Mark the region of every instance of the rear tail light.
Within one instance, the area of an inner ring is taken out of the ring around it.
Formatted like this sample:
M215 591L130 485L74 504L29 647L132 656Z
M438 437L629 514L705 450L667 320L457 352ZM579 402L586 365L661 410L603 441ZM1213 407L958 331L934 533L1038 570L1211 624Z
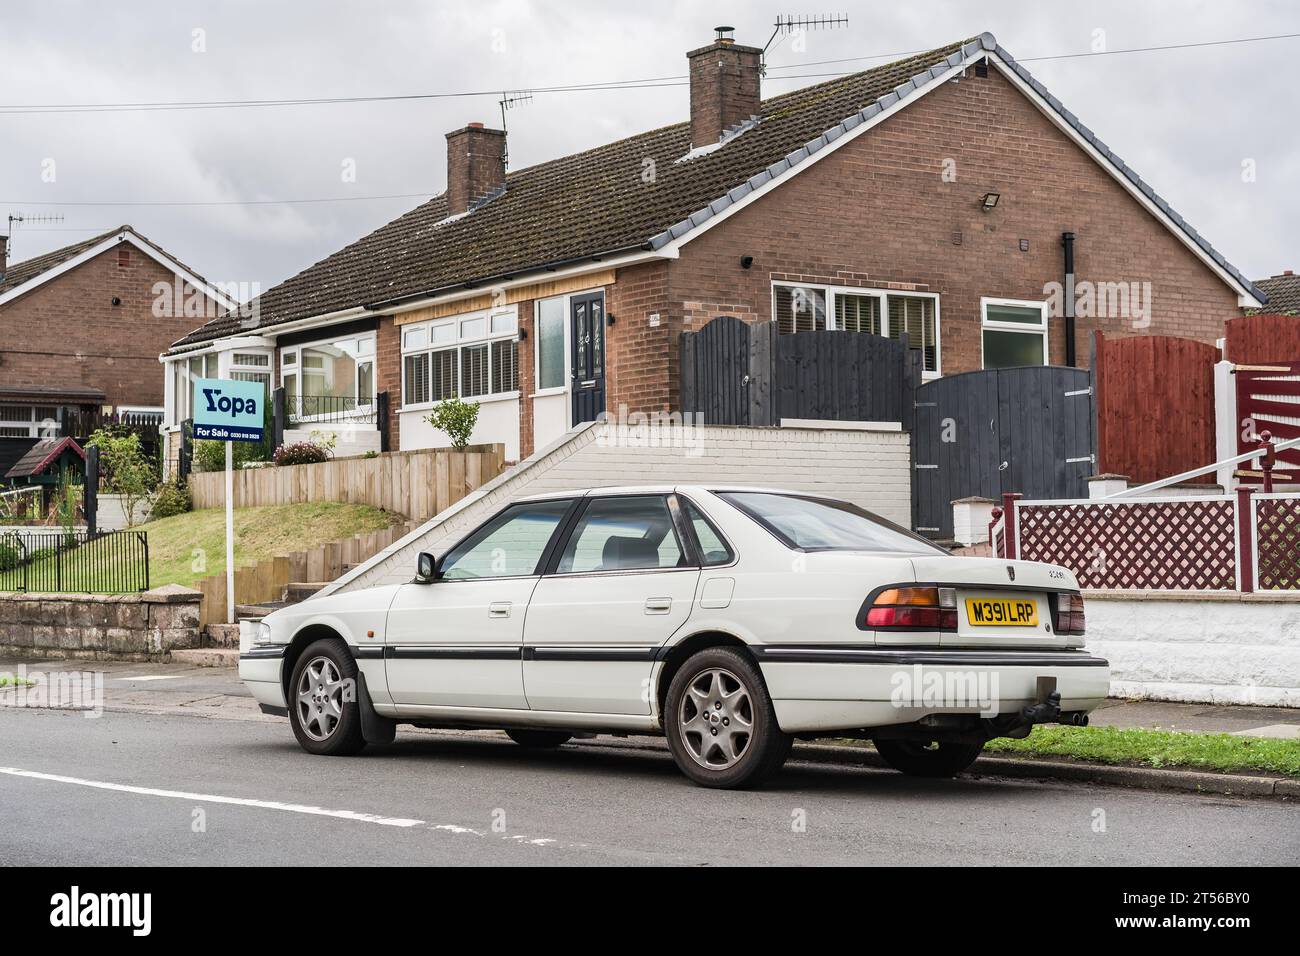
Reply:
M1078 593L1058 593L1056 597L1056 631L1058 635L1083 635L1085 631L1085 620L1084 601L1082 595Z
M955 589L934 587L897 587L882 590L867 609L862 626L871 629L936 630L957 630L957 618Z

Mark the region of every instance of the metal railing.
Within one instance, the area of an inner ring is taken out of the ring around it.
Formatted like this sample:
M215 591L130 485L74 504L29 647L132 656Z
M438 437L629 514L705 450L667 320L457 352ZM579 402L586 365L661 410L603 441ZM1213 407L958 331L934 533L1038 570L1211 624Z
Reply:
M94 534L88 531L53 528L47 530L11 531L0 534L0 591L39 593L128 593L149 590L149 559L147 533L140 531L117 531Z
M289 423L326 423L345 422L351 424L377 424L378 403L370 398L359 399L354 397L325 395L301 395L286 397L287 415Z

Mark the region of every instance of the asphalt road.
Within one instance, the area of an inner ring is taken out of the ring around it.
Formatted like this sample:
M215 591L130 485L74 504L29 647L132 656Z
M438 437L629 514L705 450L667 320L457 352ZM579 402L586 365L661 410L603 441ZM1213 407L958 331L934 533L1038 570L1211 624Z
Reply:
M794 864L1171 864L1175 865L1284 864L1300 861L1300 808L1271 802L989 778L923 782L887 771L795 762L770 787L754 793L697 789L678 774L667 754L604 738L543 753L526 752L499 735L402 733L396 744L355 758L323 759L300 752L285 722L110 712L95 720L70 712L0 708L0 859L9 865L254 864L661 864L702 866Z

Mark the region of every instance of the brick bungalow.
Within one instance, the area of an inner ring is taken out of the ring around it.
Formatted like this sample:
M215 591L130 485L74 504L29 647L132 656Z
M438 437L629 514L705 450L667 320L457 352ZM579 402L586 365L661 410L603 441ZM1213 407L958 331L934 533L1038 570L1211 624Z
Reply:
M724 314L778 325L779 332L840 329L895 337L922 351L928 377L1011 364L1086 364L1088 334L1170 334L1214 342L1226 318L1267 298L986 33L887 65L768 99L760 98L760 51L724 37L689 53L690 120L518 171L504 171L505 133L474 123L448 134L448 191L262 294L257 328L220 318L182 338L165 357L182 383L187 365L203 354L261 356L302 412L322 408L316 393L351 407L363 422L381 392L389 396L386 444L395 449L446 444L422 419L436 401L458 395L483 403L475 441L504 441L509 459L524 456L600 412L677 410L679 337ZM1076 296L1062 296L1068 234Z
M164 374L157 357L201 318L219 315L237 304L128 224L102 234L24 261L7 264L8 237L0 235L0 439L31 439L62 433L61 427L73 417L120 413L161 414L164 402ZM158 309L160 287L183 290L179 308Z

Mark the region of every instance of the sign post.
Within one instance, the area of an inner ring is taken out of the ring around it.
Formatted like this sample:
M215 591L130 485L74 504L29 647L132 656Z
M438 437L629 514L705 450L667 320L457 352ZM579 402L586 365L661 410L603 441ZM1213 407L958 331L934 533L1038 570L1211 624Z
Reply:
M227 623L235 623L233 505L233 442L261 442L263 438L265 387L259 382L199 378L194 381L193 408L193 438L225 442L226 560Z

